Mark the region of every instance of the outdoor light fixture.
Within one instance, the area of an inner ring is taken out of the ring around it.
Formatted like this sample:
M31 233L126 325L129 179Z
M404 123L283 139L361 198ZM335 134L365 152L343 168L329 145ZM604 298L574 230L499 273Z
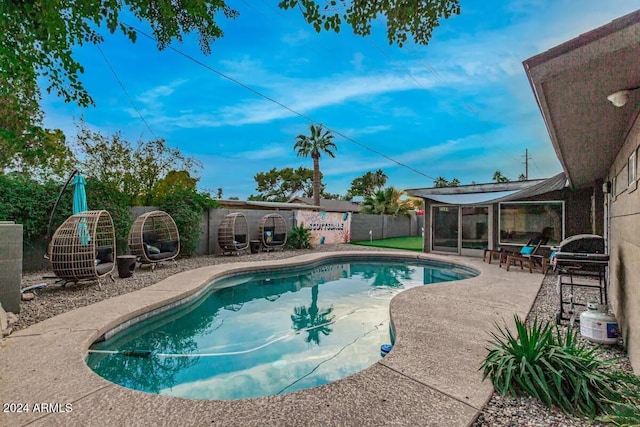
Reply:
M607 100L611 102L614 106L619 108L622 107L628 103L629 97L630 92L635 90L640 89L640 87L637 87L618 91L607 96Z
M629 96L629 90L621 90L610 95L606 98L616 107L622 107L627 104Z

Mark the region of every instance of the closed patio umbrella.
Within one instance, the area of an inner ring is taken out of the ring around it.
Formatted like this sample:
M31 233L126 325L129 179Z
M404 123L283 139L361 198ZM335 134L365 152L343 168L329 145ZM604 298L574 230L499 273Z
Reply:
M74 186L73 199L73 215L89 210L88 209L85 186L86 182L82 175L78 173L75 177L73 182ZM87 227L86 220L83 218L78 225L77 231L82 245L88 244L90 240L90 236Z

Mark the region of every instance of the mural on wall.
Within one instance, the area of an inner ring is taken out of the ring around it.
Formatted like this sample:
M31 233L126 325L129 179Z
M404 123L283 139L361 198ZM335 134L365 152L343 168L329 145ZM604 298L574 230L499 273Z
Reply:
M294 212L297 225L303 225L311 230L311 241L312 245L316 245L340 243L346 243L350 242L351 234L351 213L327 212L319 212L303 210L299 210Z

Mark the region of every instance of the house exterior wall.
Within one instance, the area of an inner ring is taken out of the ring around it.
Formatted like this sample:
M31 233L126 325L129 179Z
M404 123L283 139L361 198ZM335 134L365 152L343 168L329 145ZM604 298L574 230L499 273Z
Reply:
M608 241L610 258L609 271L609 295L612 308L618 320L634 372L640 372L640 267L640 199L640 191L637 180L633 185L628 185L628 160L630 155L637 150L640 143L640 120L636 119L631 131L609 170L609 182L616 178L615 195L611 194L606 199L609 204L608 225Z

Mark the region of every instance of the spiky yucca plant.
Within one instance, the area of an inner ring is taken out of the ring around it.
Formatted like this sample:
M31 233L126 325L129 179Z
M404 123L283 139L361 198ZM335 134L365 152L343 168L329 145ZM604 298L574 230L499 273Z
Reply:
M567 414L587 416L593 419L597 415L610 413L614 405L629 403L628 396L637 391L638 377L613 370L613 360L606 360L600 357L604 351L597 347L589 347L578 341L576 332L572 329L563 334L560 329L548 323L542 324L535 320L531 326L515 316L515 335L508 329L496 325L498 331L491 333L493 340L487 356L480 369L483 370L483 378L490 378L497 392L501 394L509 393L515 396L525 393L537 398L549 406L556 405Z

